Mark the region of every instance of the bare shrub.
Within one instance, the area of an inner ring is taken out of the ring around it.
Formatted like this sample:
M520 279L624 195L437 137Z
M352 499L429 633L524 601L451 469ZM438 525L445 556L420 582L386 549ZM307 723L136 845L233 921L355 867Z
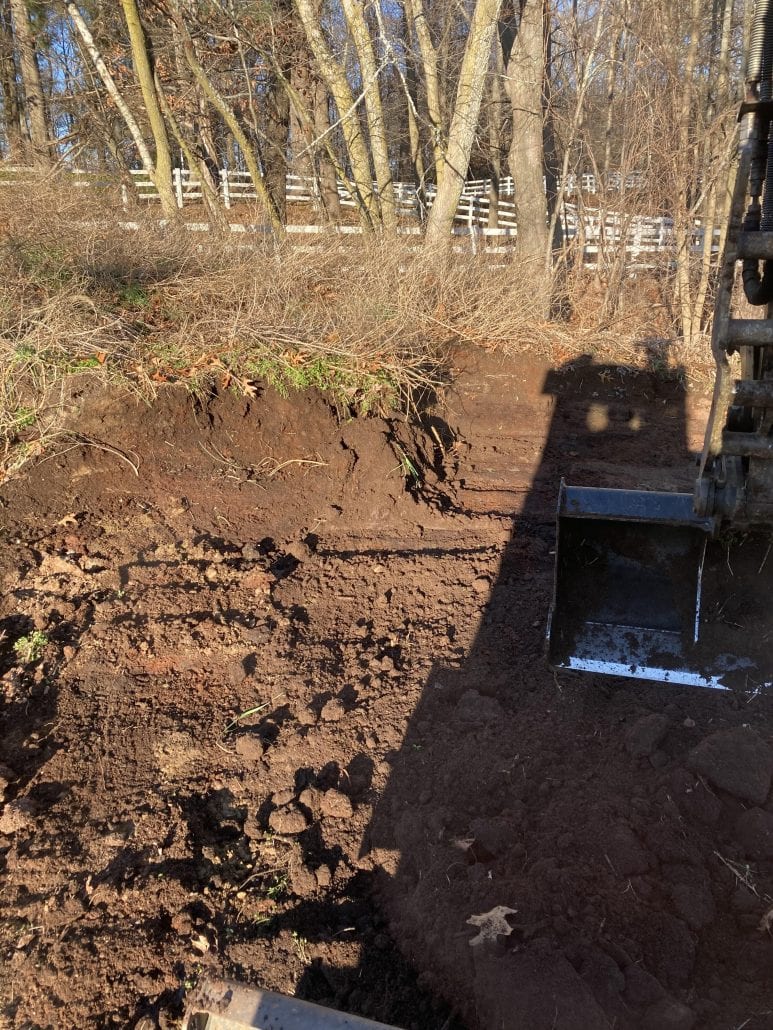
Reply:
M88 375L109 379L150 398L161 383L177 382L199 391L212 382L253 394L260 379L284 393L294 388L318 387L344 411L407 410L443 385L450 364L449 349L461 341L488 348L528 351L556 364L581 353L661 371L675 361L670 343L659 357L652 341L672 338L666 310L659 300L658 275L625 283L613 318L600 325L599 279L580 272L565 281L566 311L564 319L544 320L522 263L492 255L453 253L437 258L409 237L397 240L332 233L302 244L292 235L281 243L254 234L193 232L140 217L130 225L118 223L112 197L100 207L97 191L72 191L47 178L24 204L10 190L0 193L1 256L6 273L0 285L0 474L8 474L67 430L72 377Z

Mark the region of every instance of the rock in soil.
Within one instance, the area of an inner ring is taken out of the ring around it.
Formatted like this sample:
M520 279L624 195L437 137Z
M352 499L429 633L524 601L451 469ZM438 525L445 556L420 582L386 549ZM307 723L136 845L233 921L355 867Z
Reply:
M689 753L688 765L692 770L704 776L713 784L738 798L759 805L764 803L770 790L771 776L773 772L773 751L754 730L747 726L740 726L732 729L719 731L706 738Z
M277 833L293 835L303 832L306 828L308 824L306 818L300 810L296 809L278 809L271 813L268 821L270 829Z
M773 859L773 814L765 810L757 808L752 808L743 813L736 822L734 836L742 846L747 856L753 860L768 860Z
M667 716L657 713L653 713L637 720L626 733L625 742L626 749L633 757L643 757L652 755L656 750L670 728L670 721Z
M696 1015L690 1008L675 1000L664 998L657 1002L646 1011L641 1030L691 1030L695 1025Z
M337 790L331 789L322 794L319 805L321 813L324 816L335 819L349 819L353 814L353 807L349 798L345 795Z

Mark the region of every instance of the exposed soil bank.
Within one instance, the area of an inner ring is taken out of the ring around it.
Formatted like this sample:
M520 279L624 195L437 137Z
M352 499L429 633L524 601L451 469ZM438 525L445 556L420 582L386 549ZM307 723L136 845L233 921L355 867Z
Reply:
M6 795L1 817L3 1014L10 1026L174 1025L185 990L205 971L261 984L406 1027L655 1028L773 1027L772 943L760 924L773 898L773 710L769 701L643 684L554 676L543 663L542 644L552 579L553 515L558 482L689 490L706 407L701 397L687 404L678 384L582 361L559 370L465 352L446 408L417 428L370 419L341 424L319 397L263 395L248 404L228 394L196 407L183 392L169 389L152 409L85 395L79 429L88 443L41 464L2 490L0 772ZM11 645L37 628L49 638L41 662L22 667Z

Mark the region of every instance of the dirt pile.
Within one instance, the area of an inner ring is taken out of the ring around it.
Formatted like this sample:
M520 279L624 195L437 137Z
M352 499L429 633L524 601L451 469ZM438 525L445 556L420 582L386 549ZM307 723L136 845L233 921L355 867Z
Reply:
M636 683L553 677L541 655L552 580L553 513L559 476L597 485L688 487L701 408L686 408L678 385L582 362L558 371L462 353L457 392L419 430L370 418L342 425L318 398L215 398L200 408L171 390L155 409L115 413L90 401L81 429L87 444L39 466L3 490L0 753L4 1016L11 1026L175 1024L185 994L204 972L238 978L407 1027L662 1028L770 1026L773 803L769 796L773 718L770 701ZM41 653L21 659L20 638ZM652 453L666 454L666 468L652 469Z

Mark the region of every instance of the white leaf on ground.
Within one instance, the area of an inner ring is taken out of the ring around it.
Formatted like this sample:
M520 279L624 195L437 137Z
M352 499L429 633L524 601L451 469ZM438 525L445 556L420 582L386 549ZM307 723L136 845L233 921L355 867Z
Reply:
M478 927L481 931L468 942L472 947L488 941L495 942L497 936L509 936L512 932L512 928L507 922L506 917L511 914L515 914L517 910L500 905L484 913L473 915L467 920L467 924Z
M773 905L763 915L758 925L758 930L761 932L765 932L770 933L773 926Z

